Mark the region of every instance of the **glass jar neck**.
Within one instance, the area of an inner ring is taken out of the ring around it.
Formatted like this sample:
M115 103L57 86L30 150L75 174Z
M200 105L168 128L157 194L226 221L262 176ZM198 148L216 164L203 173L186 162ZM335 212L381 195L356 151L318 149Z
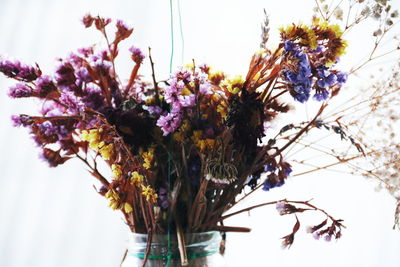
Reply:
M185 236L185 246L188 260L193 260L199 258L206 257L220 252L219 251L221 240L221 236L219 232L215 231L187 234ZM160 260L164 261L171 260L180 260L180 254L176 234L154 235L153 234L148 259ZM145 258L148 239L148 234L143 234L131 233L129 237L128 246L128 257Z

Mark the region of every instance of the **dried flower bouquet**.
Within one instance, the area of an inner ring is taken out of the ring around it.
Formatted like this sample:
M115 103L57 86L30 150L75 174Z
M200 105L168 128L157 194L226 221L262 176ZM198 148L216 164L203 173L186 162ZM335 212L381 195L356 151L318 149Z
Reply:
M38 98L42 105L37 116L23 114L11 117L15 126L27 127L42 152L40 156L54 168L73 158L81 160L100 183L97 191L108 200L111 208L122 212L131 231L150 235L166 233L180 234L213 230L247 232L250 228L226 226L222 222L231 216L259 207L274 204L281 215L299 213L311 210L325 213L327 219L308 229L317 238L322 236L327 240L341 237L342 223L308 201L290 201L286 199L264 203L228 214L231 208L260 188L266 191L283 185L293 169L283 153L294 146L313 128L326 128L348 140L359 155L365 155L362 143L345 133L347 128L331 124L321 118L331 99L339 94L348 74L336 68L336 64L348 45L342 37L353 25L348 19L343 29L331 23L329 17L335 15L339 20L343 13L338 8L325 10L318 2L319 18L315 17L310 25L295 24L281 29L280 44L273 50L267 48L269 30L267 18L263 26L261 49L251 58L247 75L232 77L205 64L199 65L195 61L171 74L169 80L157 81L150 49L148 55L152 70L152 81L148 82L138 72L146 56L138 47L129 48L133 64L129 77L126 82L117 75L115 61L119 53L119 44L132 35L133 29L118 19L115 24L115 33L110 40L111 19L86 15L82 21L87 28L95 27L104 37L108 46L104 49L97 46L82 48L60 61L54 75L44 75L38 65L32 66L4 58L0 59L0 73L19 82L10 88L9 96L13 98ZM269 123L294 108L293 101L299 103L314 101L319 104L311 120L302 122L291 122L277 130L268 127ZM283 237L283 246L289 247L301 225L296 215L296 223L291 234ZM109 176L99 170L98 163L105 162L113 175ZM356 15L357 23L374 13L370 11ZM391 9L379 11L396 18ZM387 5L377 1L376 5L382 7ZM354 1L354 5L361 5L362 1ZM364 66L360 65L350 73Z

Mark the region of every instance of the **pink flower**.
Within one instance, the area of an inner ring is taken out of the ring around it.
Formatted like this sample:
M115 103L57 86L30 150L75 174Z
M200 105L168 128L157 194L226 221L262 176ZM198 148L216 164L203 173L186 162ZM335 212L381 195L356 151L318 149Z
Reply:
M282 201L276 203L276 208L280 215L284 215L285 214L286 204L285 202L280 202Z

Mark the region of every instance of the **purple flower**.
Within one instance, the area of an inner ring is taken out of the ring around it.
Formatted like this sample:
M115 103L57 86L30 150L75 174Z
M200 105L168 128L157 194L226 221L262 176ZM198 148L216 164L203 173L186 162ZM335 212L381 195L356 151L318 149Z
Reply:
M284 79L292 84L290 92L294 99L302 103L306 102L309 98L311 89L312 81L312 76L310 63L306 54L296 45L290 41L286 41L284 48L286 53L292 56L298 60L297 68L295 71L289 70L283 70Z
M289 52L294 51L295 48L295 44L291 41L288 40L284 42L284 50Z
M333 73L329 71L327 67L323 66L318 68L317 69L317 75L319 79L316 81L317 85L321 88L325 88L333 86L335 84L337 80L337 76Z
M161 208L166 209L169 207L169 204L167 191L166 189L161 187L158 192L158 203Z
M182 107L191 107L195 105L196 96L193 94L189 95L185 96L181 95L177 98L179 98L179 102Z
M164 137L171 133L175 131L179 126L181 122L181 117L179 113L169 113L166 115L161 115L159 119L157 120L156 125L160 127L162 129Z
M92 77L91 77L89 72L86 67L81 67L75 72L75 76L77 77L80 82L88 83L92 81Z
M39 158L40 158L48 163L50 167L55 167L65 162L69 159L71 158L67 157L63 157L61 156L59 151L55 151L48 148L43 148L42 152L39 156Z
M86 87L84 92L85 96L80 100L84 103L84 105L95 110L99 110L103 107L105 106L105 99L100 88L92 85Z
M94 21L94 19L90 14L86 14L82 19L82 24L87 28L91 27Z
M21 83L17 83L15 86L11 86L9 89L8 96L12 98L20 98L29 97L33 96L33 92L30 87L29 87L26 85Z
M51 77L47 75L43 75L37 79L36 86L36 91L40 98L46 98L50 93L58 91L57 90L57 88L53 81Z
M347 81L348 75L347 73L343 72L338 72L337 75L337 81L339 85L340 86Z
M302 92L300 93L294 94L292 95L295 100L301 103L304 103L308 101L310 94L306 92Z
M320 234L316 231L312 233L313 238L317 240L319 240L320 236Z
M68 111L72 113L73 114L79 114L83 109L83 103L71 92L65 91L60 97L59 99L61 103L67 107Z
M199 88L199 92L203 95L207 95L212 94L211 85L211 84L207 82L208 83L200 84Z
M133 46L129 48L129 50L132 54L131 57L133 61L137 64L141 64L143 61L145 57L145 56L141 50L138 48Z
M129 37L133 31L133 28L128 26L127 25L126 23L121 20L117 20L116 24L117 30L116 34L116 38L120 38L118 39L121 40L125 39Z
M283 202L280 201L276 203L276 208L280 215L282 215L286 214L285 212L286 204L287 203Z
M328 91L324 89L320 90L317 90L314 96L313 95L313 99L318 100L316 101L320 101L327 100L328 99L330 95Z
M65 111L65 108L59 104L55 102L51 101L47 101L45 102L44 102L39 111L43 116L58 116L62 115Z
M80 54L84 57L87 58L91 55L93 55L93 48L91 47L85 48L87 47L82 47L84 48L80 48L77 50L79 54Z
M75 71L72 65L69 63L63 62L65 63L61 63L56 69L56 75L55 79L56 79L58 85L63 86L68 86L66 87L73 85L75 86L76 77L75 76Z
M279 178L275 173L272 173L268 175L266 180L265 180L263 184L263 188L261 188L265 191L268 191L273 188L282 186L284 184L284 180Z
M326 242L330 242L332 237L330 234L326 234L324 237L324 239Z
M264 167L264 171L267 172L274 172L276 169L276 167L271 164L266 164Z
M282 163L281 166L282 166L282 170L283 174L287 177L292 173L292 169L290 165L291 164L286 163Z
M159 106L143 106L143 109L147 110L150 114L161 114L162 110Z
M23 126L25 127L30 125L31 123L30 117L26 115L12 115L11 118L14 127L18 127Z
M29 82L36 80L40 75L40 70L31 66L29 66L18 61L5 60L1 59L0 62L0 72L2 72L7 77L19 79L24 81Z

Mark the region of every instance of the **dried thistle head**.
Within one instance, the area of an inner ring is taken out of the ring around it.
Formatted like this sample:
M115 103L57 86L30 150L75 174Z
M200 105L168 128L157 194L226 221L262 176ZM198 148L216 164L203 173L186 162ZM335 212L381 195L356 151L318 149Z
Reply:
M238 173L236 166L234 164L214 159L207 162L205 169L205 176L207 180L210 180L217 184L223 184L221 185L229 184L233 182L237 179Z

